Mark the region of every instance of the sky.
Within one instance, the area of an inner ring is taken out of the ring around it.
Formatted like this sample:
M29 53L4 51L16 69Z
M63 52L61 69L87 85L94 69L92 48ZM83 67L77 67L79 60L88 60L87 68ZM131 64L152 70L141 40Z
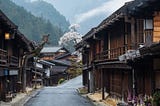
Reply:
M105 14L109 15L110 14L119 8L123 5L124 5L125 2L132 1L130 0L87 0L88 1L89 1L91 5L91 2L94 8L91 8L91 10L89 6L87 11L85 6L85 10L83 12L83 8L80 14L78 11L76 15L76 13L74 14L72 14L74 19L70 20L69 18L69 20L76 23L80 23L90 18L98 15ZM73 2L71 1L74 1L72 0L43 0L53 4L57 10L58 9L60 12L60 13L65 15L65 13L66 15L65 10L67 6L65 6L63 5L64 1L67 1L69 2L69 6L75 7L75 9L76 9L75 5L76 6L77 5L81 5L82 4L83 6L86 1L86 0L74 0L75 1L79 1L82 2L84 1L84 3L78 4L80 3L76 4L76 2L74 3L70 3L69 1ZM70 11L74 11L69 9L73 9L71 7L67 9ZM79 8L81 11L80 7L77 6L78 9ZM99 4L97 5L96 6L95 8L95 3L96 4ZM95 1L97 2L92 2ZM96 3L99 2L101 3ZM58 3L57 5L55 4ZM60 4L62 5L59 5Z
M94 17L98 15L104 14L109 15L115 11L117 9L121 7L124 3L125 2L129 0L110 0L112 1L105 2L103 3L99 6L93 9L87 11L80 14L76 14L75 17L75 22L79 23L83 22L88 19L92 17Z
M125 2L132 1L130 0L42 0L51 3L61 14L65 16L67 20L69 20L72 25L72 23L76 24L80 24L81 27L84 27L85 24L87 28L81 29L84 31L81 31L82 33L83 34L87 32L91 27L93 27L97 26L100 22L106 18L119 8L124 5ZM31 1L35 1L37 0L33 0Z

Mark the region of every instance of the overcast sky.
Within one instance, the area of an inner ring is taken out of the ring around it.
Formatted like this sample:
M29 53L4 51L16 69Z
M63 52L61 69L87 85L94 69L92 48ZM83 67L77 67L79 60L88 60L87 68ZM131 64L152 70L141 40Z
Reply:
M93 9L87 11L80 14L76 14L75 17L75 21L78 23L80 23L92 17L94 17L98 15L103 14L109 15L115 11L115 10L119 8L127 1L130 1L128 0L110 0L112 1L105 2L100 5L97 7Z
M130 0L42 0L51 3L61 14L65 16L67 20L69 20L71 24L73 24L75 23L80 25L79 32L83 34L87 33L87 31L96 26L103 20L106 18L115 11L119 8L124 5L125 2L132 1ZM37 0L33 0L35 1Z
M130 0L43 0L53 4L56 9L62 14L70 21L76 23L80 23L85 21L90 18L94 17L98 15L105 14L105 15L109 15L113 12L119 8L123 5L124 5L125 2L132 1ZM86 2L87 5L88 2L88 10L86 5L85 8L84 10L83 8ZM93 8L91 6L92 4ZM36 0L32 0L34 1ZM78 9L79 7L79 11Z

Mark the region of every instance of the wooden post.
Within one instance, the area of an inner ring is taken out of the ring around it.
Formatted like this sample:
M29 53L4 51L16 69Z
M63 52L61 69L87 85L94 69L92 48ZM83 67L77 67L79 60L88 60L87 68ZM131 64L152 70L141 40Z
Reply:
M124 101L124 89L125 91L124 86L125 86L124 81L124 72L122 70L121 75L121 89L122 101Z
M94 79L93 74L93 70L91 70L90 75L90 85L91 93L95 92L94 91L93 88L94 90L94 84L93 86L94 82L94 81L93 77Z
M136 70L132 69L132 85L133 93L133 97L135 97L135 71Z
M106 99L105 98L105 94L104 81L104 71L105 70L101 69L101 76L102 80L101 78L102 88L102 100Z
M90 70L87 71L88 75L88 91L90 94L90 76L89 73L90 75L89 71Z
M23 81L22 79L23 89L22 87L23 92L26 92L26 71L25 67L21 69L23 69Z
M111 46L111 42L110 35L111 35L109 31L108 36L108 51L109 49L108 54L108 59L112 58L111 57L110 52Z
M134 50L135 46L135 41L136 43L135 36L136 38L135 31L135 21L133 17L131 19L131 43L133 47Z
M152 90L151 94L155 93L154 92L155 86L155 75L154 64L154 60L152 59L151 72L150 76L151 74L151 90Z
M89 72L89 92L92 93L94 92L94 84L93 71L91 69Z
M93 81L93 93L95 93L95 81L96 73L95 75L96 68L95 70L95 65L93 63L93 74L92 72L93 79L92 77Z
M124 40L124 45L125 45L123 49L123 53L125 53L128 49L126 45L128 45L128 27L126 21L124 27L125 27L125 31Z

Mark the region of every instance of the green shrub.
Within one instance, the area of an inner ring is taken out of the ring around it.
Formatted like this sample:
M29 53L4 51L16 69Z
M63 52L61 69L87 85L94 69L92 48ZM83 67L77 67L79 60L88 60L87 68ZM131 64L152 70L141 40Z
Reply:
M160 91L156 91L153 95L153 99L157 106L159 106L160 102Z
M58 84L60 84L64 82L66 80L62 78L60 80L59 78Z

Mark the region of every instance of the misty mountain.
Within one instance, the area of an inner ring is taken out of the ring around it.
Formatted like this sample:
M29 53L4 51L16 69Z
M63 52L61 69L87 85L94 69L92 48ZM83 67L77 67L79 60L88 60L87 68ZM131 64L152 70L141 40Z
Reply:
M87 19L82 22L78 22L77 19L80 18L80 14L84 13L100 6L104 3L108 1L111 1L109 0L44 0L50 3L61 13L71 22L69 23L76 23L80 25L80 27L78 31L82 34L86 34L91 28L97 26L102 20L106 18L108 14L107 13L103 14L99 14L93 17L91 17Z
M70 20L71 22L74 21L74 16L81 13L85 12L97 7L98 6L99 6L103 3L107 1L110 1L108 0L43 0L51 3L52 3L56 9L62 13L67 19L72 19Z
M25 7L24 1L30 3L28 2L34 1L33 4L35 1L39 2L43 2L44 1L49 3L53 5L56 10L57 10L66 17L66 19L70 21L70 23L75 24L75 23L80 25L80 29L79 27L78 32L82 34L83 35L87 33L92 27L96 27L100 22L108 16L108 13L98 14L96 16L90 17L89 18L84 20L80 22L78 21L80 17L81 20L81 15L82 17L83 13L85 13L95 8L100 7L106 2L111 1L111 0L13 0L18 2L15 2L20 5ZM32 9L29 10L32 11ZM50 11L50 9L47 10ZM41 8L40 6L39 8ZM38 15L38 12L37 13Z
M68 31L68 28L70 24L69 21L67 21L65 17L58 12L54 7L54 6L49 3L45 2L46 1L39 0L32 2L30 1L32 0L11 0L14 2L18 5L23 7L28 11L32 13L34 15L38 17L40 17L46 20L48 20L54 25L61 28L63 31L64 32Z
M49 20L45 20L41 18L36 17L30 13L28 12L22 7L17 6L16 4L9 0L1 0L0 3L0 8L13 22L17 25L19 30L28 38L31 40L38 41L40 41L42 36L42 35L46 34L50 34L50 43L53 45L58 45L58 41L61 36L63 35L63 31L58 27L53 25L52 24Z

